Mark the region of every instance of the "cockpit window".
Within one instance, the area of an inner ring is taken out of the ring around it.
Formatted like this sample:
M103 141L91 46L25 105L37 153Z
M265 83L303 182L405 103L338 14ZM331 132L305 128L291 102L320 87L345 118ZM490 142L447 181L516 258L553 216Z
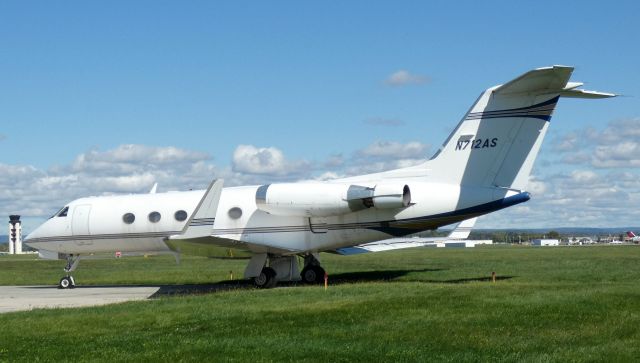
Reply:
M49 218L60 217L66 217L68 212L69 208L68 206L65 206Z

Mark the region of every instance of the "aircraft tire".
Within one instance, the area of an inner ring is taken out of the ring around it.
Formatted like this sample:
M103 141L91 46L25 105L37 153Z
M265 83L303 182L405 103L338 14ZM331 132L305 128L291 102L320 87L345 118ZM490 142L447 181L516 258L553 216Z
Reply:
M323 282L325 271L321 266L308 266L303 269L301 273L301 277L304 282L308 284L317 284Z
M268 273L270 274L270 278L267 286L265 287L268 288L272 288L276 286L277 282L276 275L277 275L276 271L272 268L268 267Z
M59 288L64 289L72 288L74 285L71 278L69 277L64 277L60 280L59 284Z
M259 276L254 277L253 281L255 286L258 288L270 288L275 287L276 283L276 273L274 269L269 267L264 267L261 272Z

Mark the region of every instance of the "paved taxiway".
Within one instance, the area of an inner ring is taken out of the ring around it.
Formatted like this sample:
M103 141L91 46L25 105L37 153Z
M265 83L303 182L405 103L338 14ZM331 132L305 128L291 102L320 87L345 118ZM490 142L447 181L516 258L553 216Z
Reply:
M145 300L157 293L160 287L156 286L121 286L99 287L78 287L74 289L61 290L54 286L0 286L0 313L29 310L37 308L60 308L102 305L121 302L137 300Z

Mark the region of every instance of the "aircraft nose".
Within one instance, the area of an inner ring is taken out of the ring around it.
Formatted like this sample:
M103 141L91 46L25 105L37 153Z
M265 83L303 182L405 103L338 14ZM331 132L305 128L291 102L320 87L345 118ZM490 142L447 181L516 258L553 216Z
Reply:
M23 241L25 242L29 242L28 241L38 237L39 233L38 234L39 227L32 231L25 237Z
M43 236L42 230L44 224L37 227L28 234L23 240L23 242L27 243L28 242L34 240Z

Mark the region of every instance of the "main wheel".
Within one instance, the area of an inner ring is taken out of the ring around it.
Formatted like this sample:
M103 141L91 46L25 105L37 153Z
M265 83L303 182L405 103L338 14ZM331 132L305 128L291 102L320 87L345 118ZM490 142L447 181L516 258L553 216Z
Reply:
M254 277L253 281L255 286L259 288L273 288L276 284L276 272L273 268L269 267L264 267L261 272L259 276Z
M325 273L325 270L321 266L315 265L311 265L313 266L308 266L303 269L301 273L301 277L304 282L308 284L315 284L323 282Z
M62 278L59 283L59 288L63 289L72 288L74 285L73 281L71 277L67 276Z

